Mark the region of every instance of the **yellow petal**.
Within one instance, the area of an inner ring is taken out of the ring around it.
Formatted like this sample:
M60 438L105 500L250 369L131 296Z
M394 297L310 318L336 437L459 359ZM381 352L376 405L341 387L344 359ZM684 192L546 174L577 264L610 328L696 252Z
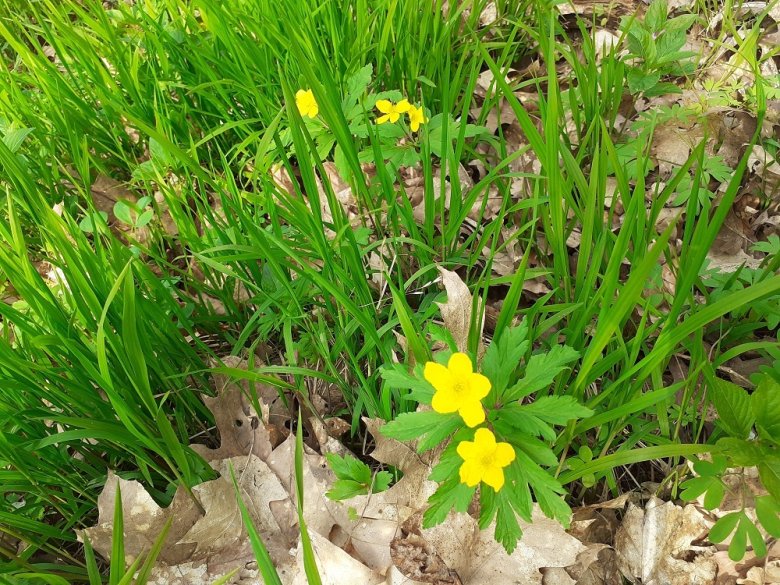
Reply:
M316 118L318 114L318 107L316 103L314 103L309 107L308 116L311 118Z
M427 381L437 390L452 390L454 385L454 380L449 369L441 364L429 360L425 365L423 374L426 381Z
M472 402L461 403L458 411L467 426L472 427L472 428L484 422L485 418L485 413L481 403L477 401Z
M481 400L489 394L491 387L491 382L487 377L481 374L474 373L468 376L467 380L469 390L468 395L469 398L475 400Z
M459 475L461 482L471 487L478 485L482 479L482 467L471 462L464 462L459 469Z
M433 396L431 405L434 411L444 414L448 414L458 411L460 404L456 394L450 390L443 389L437 391Z
M377 119L377 124L382 124L386 122L390 119L390 115L383 115Z
M487 468L482 475L482 481L493 488L497 492L503 487L505 480L503 469L492 465L491 467Z
M400 116L400 115L397 111L393 111L388 114L388 115L391 122L393 123L397 122Z
M410 127L413 133L414 132L418 132L420 124L421 123L417 120L415 119L410 121Z
M411 106L407 99L402 99L402 100L398 102L395 108L396 112L404 113L410 110Z
M496 447L495 435L488 428L480 428L475 433L474 441L480 451L483 451L487 453L491 453L495 451Z
M378 100L375 105L380 112L387 114L392 110L392 103L388 100Z
M475 448L475 443L470 441L461 441L457 446L456 450L459 456L465 460L476 458L478 454Z
M468 355L458 352L452 354L448 362L448 367L455 380L462 382L465 382L467 377L472 374L473 369L472 367L472 363Z
M515 459L516 455L513 447L509 443L501 442L496 445L494 461L497 466L504 467L510 464Z

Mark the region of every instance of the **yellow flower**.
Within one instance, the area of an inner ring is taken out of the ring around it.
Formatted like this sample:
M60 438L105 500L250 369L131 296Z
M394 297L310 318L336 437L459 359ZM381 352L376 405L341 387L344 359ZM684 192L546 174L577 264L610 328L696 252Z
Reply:
M515 451L509 443L496 441L494 434L488 428L479 428L475 434L474 441L461 441L457 447L457 452L464 461L459 470L460 481L472 488L482 481L493 488L497 493L503 486L505 481L503 468L509 465L515 458Z
M384 114L377 119L377 124L382 124L388 121L388 120L393 123L397 122L401 114L409 111L412 106L409 103L407 99L404 99L395 104L388 100L377 100L376 105L377 109Z
M470 358L465 353L455 353L450 357L447 367L435 362L427 362L424 369L424 377L436 390L432 400L433 411L446 414L456 412L460 414L467 426L474 427L485 421L485 414L481 401L489 393L491 386L489 379L483 375L473 372L472 364Z
M424 114L423 108L417 108L413 105L409 107L408 113L411 131L416 133L419 129L420 125L428 121Z
M306 90L297 90L296 97L296 104L301 115L310 117L311 118L315 118L318 114L319 108L313 93L310 89Z

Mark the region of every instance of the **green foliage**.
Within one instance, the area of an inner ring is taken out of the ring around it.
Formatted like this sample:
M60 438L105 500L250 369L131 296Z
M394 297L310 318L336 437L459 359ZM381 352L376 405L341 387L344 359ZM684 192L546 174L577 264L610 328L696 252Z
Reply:
M498 442L508 442L514 449L516 459L504 470L506 484L498 491L484 484L481 489L481 526L486 527L496 517L495 538L511 553L522 534L515 515L530 521L532 494L545 514L567 525L571 511L562 497L566 492L552 472L559 462L552 448L557 436L554 426L564 426L574 420L591 416L593 412L580 404L571 396L539 395L579 354L570 348L558 345L547 352L526 356L529 345L527 323L507 329L489 345L484 357L482 371L497 383L483 402L488 411L487 419ZM417 451L422 452L449 441L430 477L440 485L431 497L423 521L424 526L430 527L443 521L451 510L466 511L476 489L459 481L458 470L464 461L456 451L457 444L474 439L474 431L466 426L458 414L441 414L430 409L399 415L381 429L383 435L402 441L417 440ZM415 384L395 367L383 371L386 381L410 387ZM434 392L418 394L429 402ZM534 394L536 399L525 404L521 400Z
M344 500L360 495L381 492L388 488L393 478L392 474L388 471L381 471L373 474L368 465L348 454L343 457L329 452L326 457L329 464L338 479L326 494L331 500Z
M625 18L621 25L621 29L625 34L629 52L625 59L632 60L632 65L628 68L627 79L629 89L633 94L641 93L647 96L661 95L667 93L677 93L681 91L677 84L661 81L665 77L690 75L695 69L696 64L692 59L697 53L682 50L687 38L687 32L698 18L694 13L668 18L667 0L653 0L648 8L643 21L635 17Z
M720 425L728 435L717 440L718 453L711 462L700 460L695 461L693 469L697 476L683 482L681 497L685 500L693 500L704 495L704 508L713 509L719 507L726 493L725 474L738 477L736 495L741 498L743 509L722 516L711 529L709 537L712 542L720 543L733 533L732 541L729 547L729 557L736 562L743 559L748 540L757 556L765 556L766 548L763 538L751 519L745 513L747 488L741 480L741 473L733 468L758 467L759 477L768 495L755 498L757 520L770 535L777 531L780 506L780 457L777 450L780 445L780 384L765 374L752 394L733 383L713 377L710 386L712 402L718 412ZM754 424L758 432L757 438L753 433Z

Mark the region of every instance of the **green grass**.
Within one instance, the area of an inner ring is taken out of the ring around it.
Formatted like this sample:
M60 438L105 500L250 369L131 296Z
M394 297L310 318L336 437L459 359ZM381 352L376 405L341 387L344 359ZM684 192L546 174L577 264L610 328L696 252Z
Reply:
M753 304L780 296L777 253L770 257L744 290L728 284L715 294L703 277L704 260L742 183L747 157L742 157L718 207L697 196L705 147L698 148L649 204L644 167L651 167L650 140L641 141L614 129L621 105L628 97L625 63L614 53L599 61L588 34L579 50L543 2L498 2L501 26L479 28L479 9L442 11L441 4L386 0L280 1L156 0L104 9L98 0L32 0L22 7L12 0L0 0L0 52L8 66L0 70L0 119L7 139L0 141L0 184L4 198L0 227L0 290L20 300L1 304L0 381L0 532L25 542L19 553L0 546L1 572L53 570L70 581L95 582L72 530L94 522L96 499L108 468L144 482L159 501L168 502L178 484L189 488L210 477L210 468L186 446L212 423L199 397L208 391L208 359L270 346L273 362L246 374L295 392L307 402L316 384L338 388L346 405L340 412L359 434L361 416L389 418L414 406L378 376L381 365L428 356L442 294L434 282L438 266L459 270L476 297L503 299L494 336L522 317L530 324L531 352L563 340L583 355L574 368L560 375L548 392L574 395L596 413L563 431L555 446L565 484L593 472L610 489L618 492L621 466L658 459L671 460L709 450L702 428L705 374L747 351L779 359L776 333ZM369 124L366 137L357 139L343 106L352 75L371 64L370 92L397 91L436 114L483 123L502 106L512 110L528 144L499 133L480 139L455 123L436 133L423 124L419 145L423 219L415 219L413 195L400 179L382 127ZM111 176L152 201L155 216L144 239L117 233L101 221L89 192L98 176ZM324 157L315 127L301 119L293 99L298 88L312 88L332 142ZM664 204L692 177L684 220L660 234L654 227ZM354 194L357 219L348 217L325 175L324 162L335 158ZM510 276L494 277L492 263L505 246L505 228L518 249L530 252ZM540 54L545 70L518 83L503 76L524 55ZM447 206L443 179L473 159L486 166L473 185L453 179ZM564 462L573 449L588 444L596 455L589 467L568 470ZM690 356L692 368L672 387L667 366L678 353ZM613 229L614 205L604 212L609 180L625 211L620 229ZM757 71L756 29L740 40L746 65ZM372 285L369 258L382 254L387 287ZM551 292L537 297L523 292L525 280L542 274ZM496 78L482 104L474 97L478 76L488 70ZM271 179L271 170L280 166L296 179L290 194ZM677 277L674 293L660 291L660 259ZM52 285L37 271L42 261L61 271L62 284ZM517 163L528 152L542 164L540 173L528 172ZM760 120L766 107L759 76L753 110ZM582 235L574 258L566 242L576 226ZM537 94L538 108L520 102L516 90ZM325 223L319 198L325 198L334 218ZM473 208L479 229L463 230ZM522 179L528 188L521 199L511 190ZM474 323L469 347L477 349L479 326ZM497 211L488 211L487 194L501 201ZM408 339L410 354L402 352L396 332ZM572 67L568 77L558 78L561 62ZM669 245L675 226L682 245ZM159 219L168 213L175 235ZM218 350L201 340L219 338Z

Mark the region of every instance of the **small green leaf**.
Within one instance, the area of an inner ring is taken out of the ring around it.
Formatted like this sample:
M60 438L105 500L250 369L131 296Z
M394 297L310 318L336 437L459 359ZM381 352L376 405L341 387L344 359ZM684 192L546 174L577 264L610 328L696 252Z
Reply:
M757 426L771 439L776 442L780 442L780 383L772 379L769 375L765 374L762 378L752 395L750 399Z
M418 411L420 412L405 413L400 415L394 420L383 426L380 431L384 436L402 441L421 439L419 447L431 448L442 441L451 432L461 424L459 414L444 415L433 411ZM430 433L429 438L424 437Z
M717 520L710 530L709 536L709 540L716 544L724 541L735 529L740 519L741 512L731 512Z
M683 482L680 486L683 490L680 494L680 498L685 501L693 501L703 494L708 491L713 482L717 478L709 477L694 477Z
M326 492L326 496L332 500L339 501L349 499L360 495L364 495L368 493L368 487L364 484L352 480L340 479L333 483L330 489Z
M755 505L756 515L759 521L768 534L775 538L780 538L780 505L772 496L763 496L755 499Z
M374 493L382 492L388 489L393 479L393 474L388 471L381 471L375 474L371 491Z
M728 549L728 556L732 561L737 562L741 560L745 555L747 544L747 528L742 520L743 512L738 512L739 522L735 531Z
M668 13L666 0L653 0L645 13L644 24L653 32L658 32L664 25L667 19Z
M522 536L522 531L520 527L516 516L511 506L499 505L497 509L495 536L496 541L502 545L508 554L512 554L516 547L518 541Z
M568 346L554 346L549 352L533 355L528 362L523 377L519 382L509 389L504 397L505 401L513 401L522 398L551 385L556 376L566 368L568 364L578 359L580 353Z
M725 487L718 479L713 478L704 498L704 507L708 510L713 510L720 506L725 494Z
M743 440L730 437L724 437L717 442L718 449L721 449L722 454L730 460L731 466L748 467L754 466L761 462L765 455L764 450L756 442Z
M529 404L523 405L519 408L527 414L530 414L550 424L562 426L566 425L571 419L583 418L591 416L593 411L579 404L573 396L544 396Z
M765 489L775 498L780 500L780 457L776 456L768 456L763 462L758 465L759 477Z
M470 487L460 481L455 477L440 485L438 489L434 492L428 500L429 506L423 515L423 527L428 528L442 523L447 517L450 511L454 509L459 512L463 512L467 511L477 487Z
M758 529L752 521L747 515L743 515L741 522L745 529L749 540L756 556L760 558L766 556L767 552L766 544L763 537Z
M754 416L751 410L751 399L745 390L735 384L719 378L715 378L710 388L710 397L718 413L720 423L731 436L741 439L747 439L754 422Z
M636 68L631 68L628 72L626 79L629 89L632 94L640 93L649 90L655 86L660 80L661 75L660 72L646 73L642 69Z
M523 356L531 343L527 340L528 330L528 325L524 321L521 325L505 329L498 339L494 339L488 348L482 361L482 373L489 378L492 384L492 391L497 396L501 396L506 388L512 375L518 367Z

